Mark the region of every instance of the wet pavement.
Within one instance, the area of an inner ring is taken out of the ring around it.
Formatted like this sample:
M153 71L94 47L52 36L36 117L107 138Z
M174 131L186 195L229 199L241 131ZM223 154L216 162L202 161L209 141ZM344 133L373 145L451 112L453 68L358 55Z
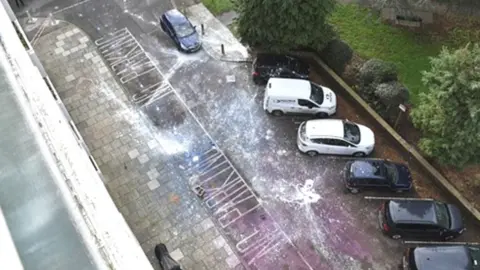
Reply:
M209 267L208 259L197 260L194 252L201 244L195 242L195 232L184 240L180 234L196 227L195 222L206 223L212 222L218 230L214 236L224 240L232 248L224 248L230 262L235 260L229 251L233 250L245 267L251 269L397 269L403 247L399 242L388 239L380 233L376 220L376 210L380 202L364 200L362 196L345 194L342 184L343 168L348 158L324 156L313 158L300 154L296 146L296 130L300 122L307 119L300 117L272 118L262 110L262 88L253 85L250 78L251 66L247 63L235 63L217 60L210 51L187 55L178 52L171 41L155 27L153 20L158 12L169 8L165 2L151 1L148 7L138 5L134 11L124 12L123 2L110 0L100 3L86 2L55 15L76 24L86 32L94 42L98 55L87 56L92 59L102 57L108 71L102 66L94 83L100 83L99 90L108 97L108 88L102 89L101 75L111 71L116 80L109 79L108 84L118 84L123 90L122 99L117 92L112 98L118 113L108 110L93 119L101 124L92 127L84 115L96 106L95 93L75 98L69 110L99 163L103 173L111 176L107 185L117 205L147 253L151 253L151 236L157 241L164 241L164 229L154 226L166 220L173 219L168 229L171 248L178 249L187 262L187 269L202 269L189 261L199 261ZM154 218L144 213L140 221L134 214L146 211L138 201L151 199L150 193L139 191L148 188L158 197L145 208L155 207L156 203L166 204L169 214L160 213ZM206 39L207 49L218 49L218 42L227 44L227 48L238 48L224 27L216 25L205 30L216 29L218 40ZM115 144L106 140L110 133L97 130L106 128L102 121L111 122L112 134L118 134L121 143L129 146L121 153L107 146ZM352 111L351 106L340 98L338 117L345 116L366 123ZM387 152L395 152L394 147L377 133L377 140L382 147L376 149L375 155L382 157ZM120 134L130 132L136 124L142 126L142 131L131 137L132 142L122 140ZM215 24L215 19L192 16L194 21ZM141 220L148 220L147 231L158 229L160 234L146 234ZM189 216L196 211L200 216L190 223ZM81 102L87 109L74 108L75 102ZM203 257L215 257L212 252L205 251ZM68 64L69 53L60 52ZM51 79L58 84L70 84L65 81ZM56 48L44 48L45 52L52 53ZM137 174L119 173L133 169ZM50 6L39 13L48 14ZM233 265L227 262L224 269Z

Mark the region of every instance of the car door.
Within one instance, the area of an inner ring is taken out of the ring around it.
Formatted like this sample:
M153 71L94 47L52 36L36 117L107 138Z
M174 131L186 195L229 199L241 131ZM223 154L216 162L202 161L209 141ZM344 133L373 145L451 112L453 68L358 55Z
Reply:
M362 184L364 189L374 189L378 187L378 179L374 178L373 178L367 177L369 178L363 178L362 180Z
M347 155L351 155L358 151L356 146L344 140L340 140L345 149L345 154Z
M372 188L374 188L378 190L387 191L391 191L392 189L391 183L385 178L381 177L375 177L377 178L372 178Z
M349 155L353 154L350 148L348 143L340 139L331 139L331 148L330 146L331 152L332 154L343 155Z
M283 68L280 68L279 72L279 76L282 78L295 78L297 77L293 74L292 73L289 69L285 68L281 67Z
M439 233L439 231L434 228L434 226L427 224L412 224L411 226L415 227L411 230L412 238L420 239L424 239L428 240L433 239L438 239Z
M172 25L169 20L165 20L166 30L167 28L167 33L170 37L175 43L178 43L177 40L175 32Z
M371 189L373 183L373 179L367 177L364 177L360 178L356 178L355 181L356 182L358 187L366 190Z
M316 139L311 139L311 140L314 144L314 148L318 153L325 154L329 154L331 150L330 149L330 140L328 139L322 138L318 138Z
M299 108L298 109L298 113L305 114L314 114L319 111L318 110L319 107L315 104L308 100L302 99L298 99L298 104Z
M434 225L425 225L425 237L429 237L426 239L431 240L437 240L442 238L443 233L443 229L438 226Z
M273 78L279 77L279 75L278 71L276 67L266 66L262 66L259 72L260 75L263 80L268 81L268 79Z
M433 239L438 239L442 240L446 238L447 237L455 236L455 233L452 233L452 231L447 229L436 226L436 233L433 233L433 234L435 238Z
M425 238L426 229L424 224L408 224L402 223L404 224L398 224L397 228L400 232L403 238L414 239L420 239Z

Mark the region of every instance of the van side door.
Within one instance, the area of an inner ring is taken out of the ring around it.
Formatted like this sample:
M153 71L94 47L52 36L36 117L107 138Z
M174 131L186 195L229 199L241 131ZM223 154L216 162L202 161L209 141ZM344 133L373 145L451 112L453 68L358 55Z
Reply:
M318 108L319 108L317 105L310 101L305 99L298 99L298 104L299 106L298 113L307 114L314 114L318 112Z

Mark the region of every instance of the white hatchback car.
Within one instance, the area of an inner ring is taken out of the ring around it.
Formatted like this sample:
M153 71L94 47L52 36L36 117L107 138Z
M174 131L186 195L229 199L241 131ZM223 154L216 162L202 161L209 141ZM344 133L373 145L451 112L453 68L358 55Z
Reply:
M316 119L303 122L300 126L298 132L297 144L300 151L312 156L320 154L353 155L353 156L360 157L368 155L373 151L375 142L373 131L365 126L345 120L335 119Z

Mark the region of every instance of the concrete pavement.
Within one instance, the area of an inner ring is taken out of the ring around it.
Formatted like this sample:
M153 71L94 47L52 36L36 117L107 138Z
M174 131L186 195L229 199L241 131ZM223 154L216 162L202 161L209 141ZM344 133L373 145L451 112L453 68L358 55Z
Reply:
M197 29L201 32L201 26L203 23L205 31L202 37L203 45L203 49L213 58L220 61L237 62L248 62L250 57L247 50L228 29L225 25L220 22L217 18L213 16L207 8L204 5L201 4L188 7L185 11L189 19L193 25L197 25ZM220 48L224 44L224 51Z
M45 35L39 39L35 48L60 96L92 153L106 179L105 184L120 211L124 216L154 266L159 267L153 255L153 246L161 242L166 243L172 254L186 269L242 269L239 261L200 204L192 194L188 186L175 175L176 170L163 161L159 143L149 124L133 107L129 106L123 89L116 81L98 53L94 44L84 32L72 25L66 24L59 29Z

